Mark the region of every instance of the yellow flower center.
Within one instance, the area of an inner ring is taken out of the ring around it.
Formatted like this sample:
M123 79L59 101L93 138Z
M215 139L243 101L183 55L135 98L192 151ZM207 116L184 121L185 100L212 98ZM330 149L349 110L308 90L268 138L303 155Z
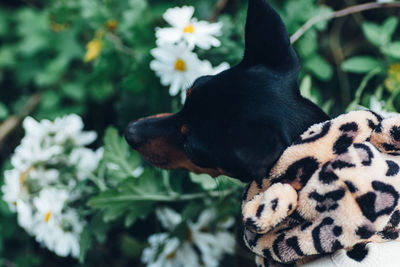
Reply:
M30 167L25 171L20 173L19 180L21 185L25 185L24 184L28 175L30 171L36 169L32 166Z
M184 27L183 31L184 33L188 33L193 34L195 31L194 26L191 24L187 25L186 27Z
M51 216L51 212L50 211L45 214L45 218L44 218L47 223L49 221Z
M26 172L22 172L20 175L19 180L21 185L23 185L26 179L28 171L24 171Z
M183 72L186 71L186 66L185 62L181 59L178 58L175 63L175 70Z
M176 252L175 251L171 253L166 256L167 259L171 260L175 258L176 256Z
M193 234L191 230L189 228L186 233L186 240L187 242L192 243L193 241Z

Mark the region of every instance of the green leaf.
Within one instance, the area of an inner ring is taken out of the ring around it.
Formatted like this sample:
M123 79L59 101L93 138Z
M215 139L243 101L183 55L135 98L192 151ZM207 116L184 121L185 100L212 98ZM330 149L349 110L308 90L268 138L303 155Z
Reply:
M363 78L359 86L356 90L354 99L348 106L346 110L346 112L353 110L354 110L357 108L361 101L364 90L367 86L370 80L381 72L382 71L379 67L377 68L376 68L367 73Z
M109 98L114 92L115 91L113 86L111 83L107 82L98 82L89 87L89 91L92 98L97 101L100 102L102 102Z
M73 27L72 29L68 29L58 33L55 37L55 48L58 52L63 54L63 56L69 59L76 58L83 58L84 52L84 46L78 42L77 37L78 39L78 34L76 30Z
M39 51L48 47L49 35L49 20L47 12L41 12L37 10L26 8L19 10L17 15L17 19L18 23L17 30L18 35L22 38L19 44L19 51L25 55L29 56L34 54Z
M385 45L389 43L391 39L393 34L395 31L398 24L398 19L395 17L391 17L387 19L386 19L384 23L382 25L378 25L374 23L370 22L364 22L362 26L363 31L365 36L369 42L375 45L380 47Z
M389 44L383 48L382 47L382 52L386 55L392 57L396 59L400 59L400 41L398 41Z
M315 76L321 80L328 80L332 78L333 73L333 69L325 59L318 55L315 55L306 61L305 66L306 68L312 72Z
M181 213L182 219L182 221L186 221L190 220L194 221L204 209L204 203L202 202L196 201L192 201L188 203L187 203Z
M57 110L57 106L58 107L61 100L60 98L60 94L54 91L45 91L42 95L40 105L42 109L47 110Z
M95 240L100 243L104 243L105 242L107 237L107 233L112 226L111 224L104 223L101 213L96 213L91 219L87 228L89 228L90 229Z
M368 22L364 22L362 25L362 29L365 36L369 42L377 46L383 45L381 44L383 43L382 36L381 27L378 25L374 23Z
M212 190L216 188L217 186L216 180L207 174L198 174L190 173L190 177L191 181L198 184L205 190Z
M142 253L143 249L145 248L145 244L144 244L135 238L129 235L125 234L122 236L121 243L121 251L123 255L129 258L139 258Z
M385 42L389 42L392 38L392 36L396 29L398 25L398 18L396 17L389 17L389 18L385 20L385 21L381 27L382 31L382 33L385 37Z
M332 8L328 6L319 6L318 9L317 7L313 13L312 17L324 15L332 12ZM319 31L323 30L327 27L328 23L328 20L322 20L322 21L317 23L315 26Z
M125 223L128 225L132 224L136 219L146 217L153 209L155 202L165 200L173 200L173 197L169 196L161 181L161 177L157 177L154 172L150 170L146 170L140 178L129 178L120 183L116 188L103 192L98 195L93 197L89 200L88 205L93 208L103 210L103 221L108 222L114 220L128 213Z
M357 73L367 73L375 69L376 68L381 66L381 62L378 60L372 57L368 56L358 56L350 58L344 61L341 66L342 70L346 72Z
M310 75L306 75L301 82L300 87L300 91L303 97L308 98L308 100L311 96L311 94L312 80Z
M68 66L70 60L63 55L58 56L58 57L51 61L36 75L35 80L36 84L41 87L45 86L49 86L55 84L61 80L61 77L66 70Z
M9 30L8 20L6 12L0 9L0 36L3 35L7 34L7 33Z
M80 240L79 243L80 247L79 256L79 261L80 263L84 263L86 256L87 252L89 251L92 246L92 241L91 232L88 227L85 227L82 232L80 236Z
M296 42L296 49L301 57L306 58L312 56L317 51L318 47L317 32L314 30L310 30L301 38Z
M143 213L139 213L137 209L129 210L126 216L125 217L124 224L127 228L133 225L136 220L141 216L143 216Z
M14 49L10 46L3 46L1 47L0 48L0 67L13 67L16 62L15 55L16 57Z
M220 190L224 190L232 188L244 188L246 184L237 179L222 175L223 176L219 176L216 178L217 180L218 189Z
M83 84L77 82L75 83L66 83L61 86L61 90L65 96L74 100L79 101L83 101L85 96L85 89L83 86Z
M110 175L115 178L120 180L125 178L134 176L134 172L140 163L140 159L138 155L132 151L124 138L120 137L117 130L113 127L109 127L106 131L104 139L105 149L104 153L103 160L107 167Z

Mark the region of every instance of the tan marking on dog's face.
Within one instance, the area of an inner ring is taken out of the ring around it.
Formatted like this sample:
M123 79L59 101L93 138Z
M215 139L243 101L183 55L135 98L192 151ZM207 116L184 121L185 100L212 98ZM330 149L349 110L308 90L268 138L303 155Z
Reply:
M165 138L159 137L150 140L145 144L136 149L143 158L143 159L156 166L165 169L186 169L195 173L206 173L213 177L215 177L221 174L220 170L216 170L207 168L203 168L196 165L189 159L183 149L176 145L172 142Z
M182 137L187 134L188 134L189 130L186 124L182 124L176 132L172 131L164 135L162 130L159 131L159 136L150 135L144 139L144 141L139 145L135 146L135 150L141 155L143 159L151 164L164 169L184 169L198 174L203 173L209 174L210 176L215 177L221 175L231 176L230 174L221 168L204 168L199 166L192 162L186 154L183 148ZM170 113L162 113L139 119L138 122L145 122L146 119L162 118L174 115ZM153 122L149 122L150 126Z
M189 130L186 124L184 124L182 125L180 130L181 134L185 135L188 134Z

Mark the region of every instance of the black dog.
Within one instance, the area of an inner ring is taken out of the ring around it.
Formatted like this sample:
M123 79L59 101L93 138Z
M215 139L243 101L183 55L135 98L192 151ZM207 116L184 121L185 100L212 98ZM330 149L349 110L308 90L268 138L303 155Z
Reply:
M249 0L248 12L246 25L245 48L243 60L237 65L215 76L206 76L198 78L188 91L186 101L181 111L175 114L161 114L131 122L126 129L126 138L129 144L141 154L144 159L159 167L169 169L184 168L197 173L207 173L213 176L224 174L245 181L260 179L267 175L270 169L285 149L304 131L311 125L329 119L325 113L311 102L300 95L298 84L299 61L290 43L288 34L280 17L266 0Z

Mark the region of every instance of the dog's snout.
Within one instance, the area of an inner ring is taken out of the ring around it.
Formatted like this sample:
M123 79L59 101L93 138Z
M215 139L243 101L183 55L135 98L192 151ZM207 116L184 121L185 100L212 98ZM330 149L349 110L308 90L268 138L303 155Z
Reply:
M171 125L174 125L174 119L170 113L163 113L133 121L129 123L125 131L125 137L129 145L134 149L138 150L144 145L161 138L170 138L174 139L177 137L174 137L175 132Z
M139 127L140 122L139 121L135 121L130 123L129 123L125 131L125 137L129 145L133 148L137 148L143 143L144 139L140 132Z

